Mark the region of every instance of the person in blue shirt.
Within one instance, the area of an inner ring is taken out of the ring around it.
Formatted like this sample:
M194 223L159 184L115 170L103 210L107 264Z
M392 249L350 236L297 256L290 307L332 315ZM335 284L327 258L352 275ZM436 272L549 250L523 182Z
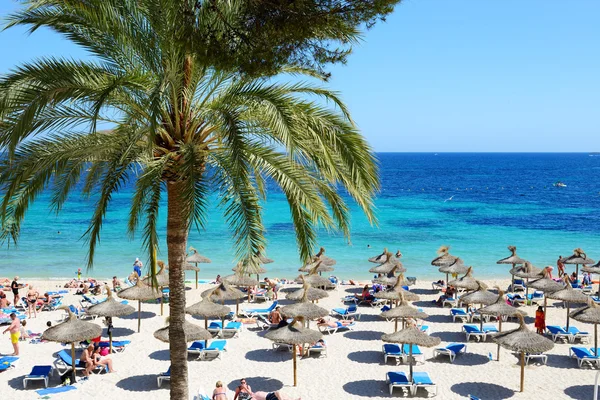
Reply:
M133 265L134 272L137 273L138 277L141 277L142 273L141 269L143 265L139 258L136 258L136 259Z

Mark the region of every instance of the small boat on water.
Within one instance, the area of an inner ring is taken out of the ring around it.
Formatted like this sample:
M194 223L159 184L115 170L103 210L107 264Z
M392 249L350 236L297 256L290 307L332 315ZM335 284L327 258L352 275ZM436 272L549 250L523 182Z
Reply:
M554 187L567 187L567 185L560 181L558 181L553 184Z

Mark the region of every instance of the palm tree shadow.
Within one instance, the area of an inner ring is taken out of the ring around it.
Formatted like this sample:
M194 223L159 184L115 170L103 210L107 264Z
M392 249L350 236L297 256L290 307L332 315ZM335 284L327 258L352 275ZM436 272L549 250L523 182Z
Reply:
M388 397L389 393L387 384L382 380L362 380L358 381L354 381L346 383L342 387L345 392L350 394L354 396L361 397L371 398L376 397ZM398 388L396 394L402 393Z
M154 360L163 361L169 361L170 359L170 350L168 349L165 349L161 350L157 350L149 354L149 358Z
M354 362L366 364L382 364L383 356L381 351L364 350L366 351L360 351L352 352L348 354L348 359Z
M145 392L158 390L163 389L168 389L169 385L164 383L161 388L157 388L157 375L136 375L134 376L130 376L121 380L116 383L116 386L122 389L127 391L140 392Z
M449 389L453 392L463 397L470 395L476 396L488 400L502 400L514 396L515 392L505 387L496 384L477 382L463 382L454 385Z
M576 386L572 386L565 389L564 393L571 398L579 400L584 400L593 399L594 389L594 385L580 385Z
M257 391L272 392L280 390L285 385L280 380L268 377L260 376L253 377L245 377L247 384L251 386L252 391ZM227 385L229 390L235 391L239 385L241 381L237 380L231 382Z

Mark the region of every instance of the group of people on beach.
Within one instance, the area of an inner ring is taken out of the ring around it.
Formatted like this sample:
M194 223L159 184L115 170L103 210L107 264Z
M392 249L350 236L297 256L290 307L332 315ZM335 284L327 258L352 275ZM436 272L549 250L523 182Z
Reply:
M233 400L301 400L301 398L294 399L286 395L280 391L267 392L261 391L253 391L245 378L240 380L240 384L236 388ZM227 390L223 387L223 383L221 381L217 381L212 396L212 400L230 400L227 394Z

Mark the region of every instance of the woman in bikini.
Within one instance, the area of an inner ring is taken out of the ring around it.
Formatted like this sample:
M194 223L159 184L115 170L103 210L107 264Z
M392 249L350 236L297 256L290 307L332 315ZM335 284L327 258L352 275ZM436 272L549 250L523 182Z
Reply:
M223 388L223 384L221 381L217 381L215 390L213 391L212 400L228 400L228 399L225 388Z
M32 315L32 310L34 315L36 318L37 316L37 312L36 305L38 300L39 294L36 290L34 290L33 286L30 286L27 295L28 310L29 318L32 318L31 313Z
M240 384L236 390L235 395L233 400L250 400L254 399L254 394L251 390L251 388L247 383L245 378L240 380Z

